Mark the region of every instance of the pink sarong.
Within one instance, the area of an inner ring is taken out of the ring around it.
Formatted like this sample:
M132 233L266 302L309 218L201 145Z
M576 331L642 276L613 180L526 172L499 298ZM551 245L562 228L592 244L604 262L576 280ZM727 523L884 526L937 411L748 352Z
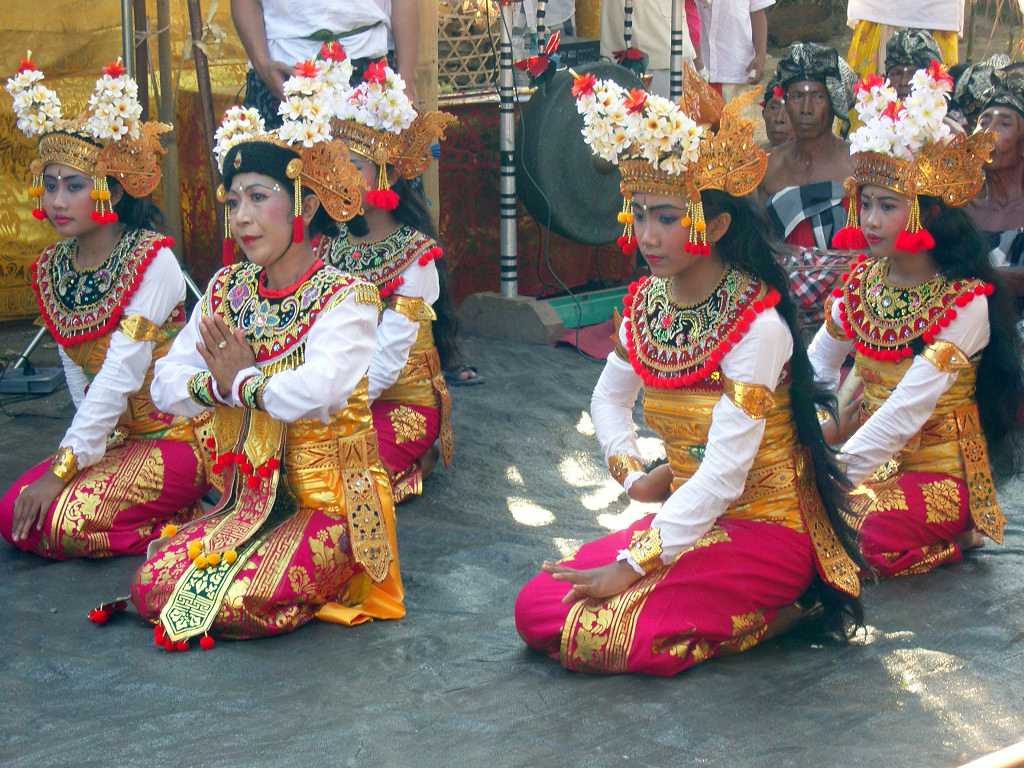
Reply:
M347 520L344 516L331 516L317 509L301 508L280 525L268 532L236 573L210 630L219 637L245 639L276 635L292 631L311 620L325 603L342 600L354 577L364 571L353 559L349 541ZM194 523L178 533L139 568L131 583L131 599L139 613L146 619L155 622L177 583L191 562L187 552L188 542L205 536L208 529L221 521L220 516ZM362 586L368 586L368 578L364 576Z
M867 561L881 576L888 577L925 573L942 564L959 562L963 556L956 538L974 527L968 507L969 496L967 487L963 480L946 474L923 472L904 472L893 481L874 487L877 498L866 515L861 528L861 547Z
M808 535L780 525L765 522L720 518L717 524L674 563L638 580L627 591L608 599L585 599L568 606L560 603L569 586L541 572L522 588L515 603L516 628L529 646L559 660L569 670L603 673L637 672L668 677L711 657L748 650L775 632L773 623L781 610L793 604L817 578L812 546ZM628 547L633 531L649 527L653 514L625 529L584 545L566 564L581 569L613 563L619 550Z
M441 409L421 405L382 400L376 400L371 406L374 428L377 433L380 457L392 480L393 494L396 503L422 492L422 478L419 461L439 438L441 422Z
M192 519L198 502L208 487L201 462L190 442L170 440L128 439L123 444L109 449L101 460L78 474L51 505L39 531L34 525L27 539L12 542L12 521L15 501L20 491L48 470L51 460L46 460L29 469L9 488L0 501L0 534L19 549L58 560L80 557L98 558L143 553L149 542L156 538L164 524Z

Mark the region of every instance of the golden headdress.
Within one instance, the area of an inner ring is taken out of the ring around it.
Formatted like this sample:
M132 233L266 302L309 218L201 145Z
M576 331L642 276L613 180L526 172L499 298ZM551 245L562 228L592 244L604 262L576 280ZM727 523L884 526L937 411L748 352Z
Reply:
M351 150L375 163L378 167L377 188L368 192L366 198L370 204L391 211L398 205L398 196L389 186L386 167L392 164L403 178L412 179L422 174L429 165L432 156L431 145L443 138L448 127L458 120L449 113L437 111L417 114L406 94L404 80L382 60L368 64L361 83L335 102L335 132L348 143ZM321 49L321 57L345 57L341 46L336 43Z
M228 109L216 133L214 151L221 165L224 182L217 190L218 201L224 202L226 198L225 184L229 186L234 175L245 172L257 172L291 181L293 185L293 242L301 242L305 236L302 214L302 187L306 186L315 193L327 214L335 221L344 222L363 212L362 192L366 185L361 173L351 162L347 144L332 133L332 102L347 85L352 70L348 61L304 61L295 67L294 75L284 83L285 99L278 108L284 123L275 130L267 130L259 112L253 108L233 107ZM225 206L224 222L225 238L222 248L222 260L226 264L233 260L234 249L229 230L228 213Z
M162 178L158 156L164 153L158 137L172 128L163 122L141 122L142 107L138 100L137 82L126 75L120 59L104 67L84 112L75 118L64 118L57 92L41 84L45 74L32 63L30 51L21 62L16 74L7 80L6 89L11 95L19 129L30 138L38 137L38 156L30 165L33 178L29 196L39 200L32 213L38 219L46 218L41 206L43 190L42 176L46 166L52 163L67 165L93 178L92 196L96 203L92 219L104 223L117 222L117 216L111 204L107 176L115 178L131 197L145 197L154 191Z
M890 84L877 75L867 75L855 86L857 111L863 124L849 136L855 173L845 184L850 201L847 223L833 238L834 247L853 249L867 246L857 220L857 189L868 184L890 189L912 200L907 227L897 237L894 245L901 250L912 252L934 248L934 240L921 223L918 196L925 195L940 198L948 205L959 208L976 196L984 182L983 169L993 150L995 136L988 132L977 132L970 136L955 132L945 120L948 95L953 85L951 78L939 62L933 60L929 67L917 71L911 80L911 92L905 102L901 102Z
M700 193L705 190L720 190L737 197L749 194L760 184L767 166L767 154L753 141L754 124L741 116L743 108L759 96L755 89L725 105L721 97L688 66L684 73L684 93L678 104L639 89L626 90L610 80L597 81L593 74L576 75L572 91L584 120L583 136L594 154L619 166L622 179L620 187L624 199L619 218L625 229L617 242L626 254L634 253L637 244L632 232L632 196L641 191L687 199L687 213L679 222L689 229L688 253L710 253Z

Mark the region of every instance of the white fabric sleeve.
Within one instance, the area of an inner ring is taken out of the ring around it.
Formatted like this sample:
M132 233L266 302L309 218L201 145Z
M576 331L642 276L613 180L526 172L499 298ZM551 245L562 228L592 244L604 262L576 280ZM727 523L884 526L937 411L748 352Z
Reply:
M197 416L206 409L191 397L188 387L189 379L195 374L208 370L205 362L197 349L197 344L202 341L199 325L201 315L201 303L196 305L187 323L176 337L168 353L156 362L150 392L154 404L162 411L175 415L190 418ZM226 405L232 405L231 395L222 398L215 384L213 390L214 398Z
M753 419L724 394L714 407L704 456L696 472L668 498L651 523L651 527L660 529L662 545L662 561L669 565L684 548L691 546L712 527L715 521L743 493L748 473L759 450L765 427L765 419ZM720 366L723 374L733 381L764 386L775 392L785 365L792 355L793 341L789 329L774 308L759 314L745 335L722 360ZM625 550L621 550L618 559L627 561L635 570L642 571Z
M67 384L74 405L76 409L80 406L85 397L85 393L88 385L88 380L83 371L65 352L63 348L58 345L58 354L64 371Z
M642 380L633 369L630 363L623 360L614 350L609 356L592 394L590 413L606 463L612 456L624 454L640 457L632 411L642 385ZM627 491L636 479L643 476L643 472L635 471L629 473L622 483ZM619 332L620 342L625 346L626 319L621 323Z
M808 348L808 356L813 369L815 378L818 383L834 393L838 390L842 365L853 348L853 340L841 341L833 338L824 324L818 330ZM831 311L832 319L837 326L841 327L839 311L840 300L832 302Z
M859 428L844 446L840 458L847 466L847 475L854 484L862 483L881 465L896 455L923 426L933 412L938 399L949 389L957 378L957 374L940 371L922 355L918 355L885 403ZM989 331L987 297L977 297L957 312L957 317L935 337L953 343L968 357L975 355L989 343Z
M397 380L406 364L410 350L416 340L420 324L391 309L385 309L377 330L376 350L368 373L370 402L374 401ZM412 298L420 298L427 304L432 306L440 296L439 278L436 267L432 261L423 266L414 260L401 274L403 282L395 294Z
M354 292L319 317L307 333L304 363L294 369L277 373L268 380L262 392L263 405L270 416L285 422L292 422L300 418L317 418L326 423L331 413L344 405L352 392L366 374L374 352L378 314L376 305L358 301Z
M102 366L90 385L60 446L70 448L74 453L80 470L99 461L105 453L107 438L126 409L128 396L139 391L151 362L154 342L133 340L118 330L114 330ZM174 254L168 248L162 248L147 268L141 282L125 308L122 317L140 315L161 327L185 296L185 282Z

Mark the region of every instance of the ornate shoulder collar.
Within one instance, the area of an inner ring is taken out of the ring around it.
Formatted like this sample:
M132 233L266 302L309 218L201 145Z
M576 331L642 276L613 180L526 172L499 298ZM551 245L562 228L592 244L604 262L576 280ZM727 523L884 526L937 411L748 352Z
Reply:
M202 310L204 315L218 315L232 328L241 328L252 344L257 361L262 364L278 360L303 347L306 335L320 314L338 304L354 291L360 301L379 304L375 287L356 277L324 264L318 258L306 273L285 290L268 290L262 283L262 268L250 262L235 264L221 269L215 274L203 299Z
M73 265L78 243L74 238L61 241L43 251L32 267L32 283L42 319L59 344L69 346L100 337L114 329L142 279L146 269L161 248L173 246L173 239L148 230L130 230L125 232L105 261L97 269L80 271Z
M937 334L957 316L957 309L964 307L977 296L990 295L994 289L992 285L976 279L952 280L940 275L916 286L907 288L891 285L887 279L889 265L886 259L869 259L862 253L852 263L850 271L841 277L842 285L832 292L840 301L840 317L846 337L852 339L858 352L877 360L896 361L920 353L924 346L933 342Z
M646 385L661 388L676 388L689 386L708 379L717 368L721 360L744 335L758 314L778 303L779 294L767 285L735 269L729 269L707 299L694 306L680 306L671 298L669 281L662 278L645 278L630 285L624 300L623 316L627 318L627 349L631 364Z
M323 238L318 245L317 254L325 262L345 272L349 272L375 284L383 297L390 295L402 284L401 273L415 261L422 266L442 256L443 251L434 240L410 226L402 225L382 240L372 243L358 243L351 241L347 226L339 225L339 236L334 238Z

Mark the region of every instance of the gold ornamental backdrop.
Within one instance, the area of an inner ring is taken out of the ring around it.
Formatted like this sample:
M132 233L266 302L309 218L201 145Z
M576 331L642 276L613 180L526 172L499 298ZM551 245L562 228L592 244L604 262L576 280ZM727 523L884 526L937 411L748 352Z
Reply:
M76 114L83 109L103 65L122 54L120 2L111 0L3 0L0 21L0 82L14 74L27 49L32 51L33 60L46 74L46 84L58 91L64 115ZM31 215L27 189L30 181L28 169L35 145L17 130L8 93L0 90L0 321L34 316L38 313L30 284L29 268L39 252L55 238L49 223L36 221ZM211 78L216 90L237 92L244 80L245 57L230 20L229 0L206 0L202 3L206 24L203 44L209 50ZM185 0L170 0L171 33L177 108L180 117L183 103L195 106L195 81L192 60L181 60L188 37L188 20ZM202 167L202 153L183 143L178 135L182 159L196 156L195 167ZM148 29L157 31L156 0L147 0ZM153 74L158 60L156 36L146 41ZM150 116L157 117L155 77L149 79ZM183 168L182 179L197 178L188 176Z

